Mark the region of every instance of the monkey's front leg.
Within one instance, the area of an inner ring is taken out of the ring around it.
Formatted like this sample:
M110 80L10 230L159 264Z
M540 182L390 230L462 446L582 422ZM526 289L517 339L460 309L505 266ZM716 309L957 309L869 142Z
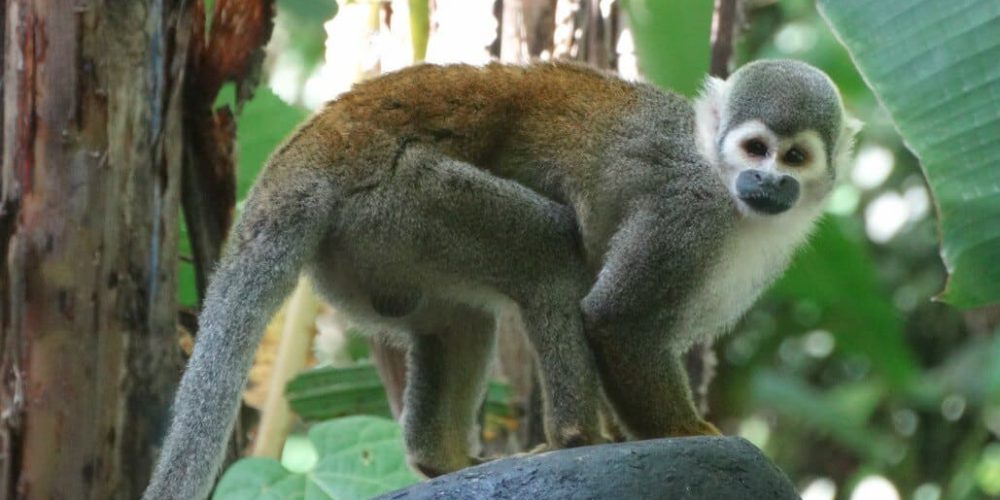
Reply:
M660 437L721 434L714 426L701 418L694 405L685 370L679 355L666 349L662 339L657 339L654 333L636 335L630 331L618 331L596 336L591 341L606 394L620 423L631 438L648 439Z
M539 366L544 405L545 430L549 446L560 448L597 444L604 441L600 435L598 415L600 404L599 387L593 357L585 338L582 319L575 300L554 300L558 298L574 296L562 290L538 294L547 297L539 303L521 302L522 314L529 340L536 353Z
M640 438L719 433L715 428L700 418L693 403L686 374L669 332L662 331L670 320L668 307L682 304L687 292L699 284L707 258L718 241L723 225L707 226L702 218L713 220L711 211L716 207L696 197L686 201L682 194L671 199L665 196L639 201L613 238L598 280L581 304L588 340L594 352L604 390L621 424L630 437Z

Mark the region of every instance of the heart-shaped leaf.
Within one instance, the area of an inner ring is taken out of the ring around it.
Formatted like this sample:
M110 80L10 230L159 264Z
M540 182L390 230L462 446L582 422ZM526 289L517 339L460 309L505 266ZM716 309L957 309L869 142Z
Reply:
M367 498L404 487L419 481L418 477L407 467L400 426L392 420L369 416L353 416L333 420L317 425L310 430L309 438L317 450L318 459L312 470L302 473L291 472L275 460L266 458L246 458L235 463L224 474L213 496L214 500L275 500L282 499L325 500L330 499L343 500Z

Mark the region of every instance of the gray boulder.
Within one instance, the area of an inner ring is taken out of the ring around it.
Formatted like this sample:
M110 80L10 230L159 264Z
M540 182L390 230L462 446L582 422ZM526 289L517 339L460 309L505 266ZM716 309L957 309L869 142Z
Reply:
M507 499L516 500L569 499L669 499L673 500L742 499L799 499L791 481L757 448L740 437L697 437L660 439L561 450L529 456L505 458L443 476L377 498L388 500L446 499Z

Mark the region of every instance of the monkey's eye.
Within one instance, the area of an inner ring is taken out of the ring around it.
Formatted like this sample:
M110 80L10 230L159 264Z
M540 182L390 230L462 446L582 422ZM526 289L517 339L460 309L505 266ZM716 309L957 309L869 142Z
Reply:
M742 145L744 150L751 156L761 158L766 157L768 153L768 148L766 144L759 139L754 138L746 141Z
M799 166L805 163L807 159L807 154L803 151L797 147L793 147L788 150L785 154L783 158L783 162L791 166Z

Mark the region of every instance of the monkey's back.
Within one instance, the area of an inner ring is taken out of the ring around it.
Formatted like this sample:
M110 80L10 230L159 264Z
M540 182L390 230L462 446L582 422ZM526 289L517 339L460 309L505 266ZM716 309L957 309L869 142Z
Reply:
M626 115L643 103L645 94L656 93L682 114L687 108L683 99L576 64L552 63L521 66L491 64L484 67L420 65L392 73L360 84L330 104L299 132L310 136L321 135L326 155L344 183L375 183L382 172L393 169L394 159L412 144L430 145L454 159L464 161L499 176L515 180L556 199L566 200L567 183L578 183L581 176L592 175L594 165L602 162L611 142L622 138L613 131L622 127Z

